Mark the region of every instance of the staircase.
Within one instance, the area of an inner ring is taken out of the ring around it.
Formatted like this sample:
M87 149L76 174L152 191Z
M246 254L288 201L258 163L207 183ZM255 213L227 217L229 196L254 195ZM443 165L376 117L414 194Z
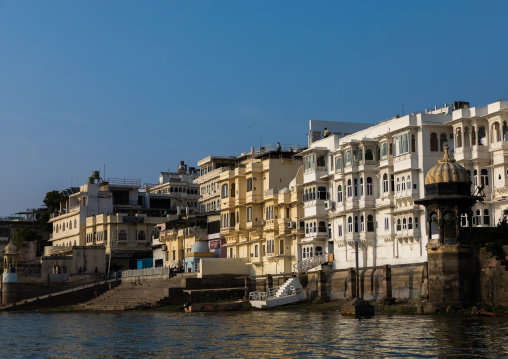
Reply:
M181 284L181 278L177 277L173 277L169 279L158 279L138 281L125 281L115 288L89 301L79 305L78 307L85 310L131 310L139 308L148 308L177 303L183 303L184 299L183 292L183 288Z
M255 291L249 293L249 297L251 306L257 308L268 308L298 302L306 299L306 295L300 282L298 277L294 277L289 279L280 287L276 289L272 288L268 290L268 293Z
M296 274L301 274L305 273L310 270L328 262L328 258L327 254L320 254L322 255L318 255L308 258L293 265L293 272L298 273Z

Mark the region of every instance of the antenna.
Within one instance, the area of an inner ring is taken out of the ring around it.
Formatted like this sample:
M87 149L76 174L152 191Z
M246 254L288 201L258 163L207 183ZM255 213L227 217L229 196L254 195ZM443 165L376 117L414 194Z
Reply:
M404 101L402 98L402 116L404 116L405 115L404 110Z
M104 177L104 181L106 178L106 171L105 167L106 169L106 164L104 164L104 171L103 175Z

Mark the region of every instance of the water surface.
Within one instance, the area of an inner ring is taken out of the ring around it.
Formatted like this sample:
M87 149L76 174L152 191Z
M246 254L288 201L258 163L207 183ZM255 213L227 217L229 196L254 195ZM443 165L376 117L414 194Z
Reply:
M377 316L370 318L358 319L341 317L340 312L246 311L242 312L210 313L127 312L14 313L0 313L0 357L5 358L181 358L425 358L450 358L466 356L473 358L508 358L508 318L466 318L451 316Z

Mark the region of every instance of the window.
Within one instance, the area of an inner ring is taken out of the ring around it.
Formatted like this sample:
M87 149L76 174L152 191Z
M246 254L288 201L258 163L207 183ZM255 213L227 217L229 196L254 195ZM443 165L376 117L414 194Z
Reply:
M418 217L415 217L414 222L415 228L418 228Z
M266 250L268 255L273 255L275 253L274 250L274 239L268 239L266 245Z
M255 255L255 257L259 257L259 245L255 245L254 249L255 249L254 257Z
M386 173L383 176L383 193L388 193L389 189L388 181L388 177Z
M230 196L233 197L235 197L235 183L232 183L231 186L231 192Z
M346 159L345 157L346 164L344 165L349 166L351 165L351 149L347 149L349 150L346 150Z
M483 222L484 225L490 225L490 220L489 211L488 209L484 209L484 213Z
M318 188L318 199L321 200L327 200L328 198L328 194L326 188L326 187L321 186L319 187Z
M234 227L235 225L235 214L233 211L230 215L230 227Z
M137 240L140 241L145 241L146 239L146 235L145 231L142 230L138 231L138 233Z
M347 196L348 198L352 197L352 190L351 179L348 179L347 184Z
M373 232L374 230L374 220L373 215L368 215L367 218L367 231L369 232Z
M313 222L313 231L315 234L317 230L316 223L317 222Z
M407 185L407 189L410 190L411 190L411 182L410 175L407 176L407 182L406 180Z
M390 220L389 217L385 217L384 220L384 227L385 231L389 231L390 227L389 224Z
M326 170L326 157L324 155L320 155L318 156L317 157L317 169L320 170Z
M381 159L386 159L387 157L387 142L382 142L381 145L380 156L381 154Z
M338 237L343 237L343 229L342 225L338 225Z
M357 197L358 195L358 179L355 178L354 181L354 196Z
M247 207L247 222L252 222L252 207Z
M342 171L342 160L340 156L339 156L335 158L335 169L336 173L338 173Z
M279 241L279 254L282 255L284 254L284 241L285 240L281 239Z
M308 234L309 234L309 223L306 223L305 229L305 233Z
M401 180L401 187L402 191L405 191L406 189L406 183L404 175Z
M314 163L315 161L315 155L313 154L309 156L306 156L304 159L304 172L308 172L316 170L315 169Z
M481 225L481 212L482 211L478 210L476 212L476 223L477 225Z
M326 223L324 221L320 221L319 224L318 228L318 232L322 233L326 233L327 232Z
M408 229L411 230L413 228L412 217L409 217L408 222Z
M373 194L373 182L371 177L367 177L367 194L368 196L372 196Z
M360 232L364 232L365 228L364 223L364 217L362 214L360 217Z
M409 151L410 133L408 132L396 136L393 138L394 152L394 156L398 156L404 154L409 153Z
M342 186L340 185L339 184L337 191L337 202L342 203L340 202L344 202L343 201Z
M396 229L397 231L401 231L401 219L399 219L401 218L397 219L397 224Z
M489 182L488 171L485 169L483 169L480 171L481 175L481 185L488 186L489 186Z
M74 228L77 228L77 221L75 218L74 223Z
M398 192L400 192L401 189L400 184L400 178L397 178L396 183L397 181L396 190Z
M407 229L407 222L406 218L403 218L402 223L402 229L405 230Z
M363 178L360 178L360 196L363 197Z
M246 181L247 191L248 192L252 191L252 178L248 178Z
M373 152L371 148L367 148L365 151L365 161L373 161L374 159Z
M353 225L352 218L350 215L348 218L348 233L352 233L353 231Z
M118 234L118 239L119 241L123 241L127 240L127 234L125 230L120 230Z
M223 186L222 184L222 198L227 198L228 196L229 187L228 184L224 184Z
M446 134L442 133L440 136L440 151L442 152L444 151L444 147L447 143L447 138Z
M438 150L438 143L437 134L435 133L431 133L430 138L430 151L437 152Z
M359 224L358 226L359 222L358 224L359 220L358 222L358 216L355 216L354 219L354 232L357 233L359 232Z

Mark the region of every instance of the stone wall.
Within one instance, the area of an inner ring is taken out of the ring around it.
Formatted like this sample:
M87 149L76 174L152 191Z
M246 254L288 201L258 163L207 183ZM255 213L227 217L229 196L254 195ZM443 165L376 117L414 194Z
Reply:
M480 284L480 300L490 305L508 306L508 268L507 264L508 256L508 246L503 247L505 258L497 258L489 255L484 248L480 249L478 256Z

